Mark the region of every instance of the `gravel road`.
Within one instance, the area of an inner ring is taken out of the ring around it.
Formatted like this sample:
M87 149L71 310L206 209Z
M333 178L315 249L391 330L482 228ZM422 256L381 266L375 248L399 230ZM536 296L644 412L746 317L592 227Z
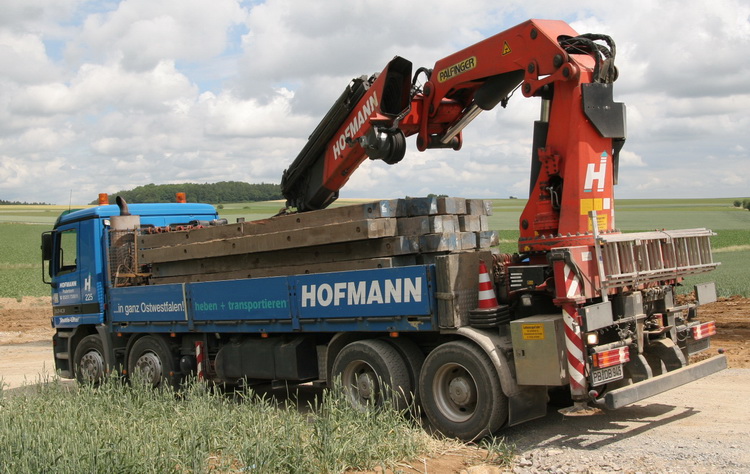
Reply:
M509 429L504 432L507 440L516 444L520 454L513 471L519 473L552 472L560 473L583 472L649 472L705 473L750 472L750 453L747 443L750 438L750 369L729 369L618 410L588 417L565 417L555 412L549 413L545 418Z

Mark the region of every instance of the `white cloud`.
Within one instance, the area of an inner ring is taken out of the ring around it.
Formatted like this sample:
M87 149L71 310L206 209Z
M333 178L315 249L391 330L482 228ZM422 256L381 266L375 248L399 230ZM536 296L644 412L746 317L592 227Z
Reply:
M141 71L152 68L164 59L194 61L206 60L223 52L227 46L227 34L230 28L243 20L244 12L236 0L164 0L156 2L148 0L122 0L114 10L89 15L86 19L72 54L90 54L95 58L119 58L126 69Z
M620 166L625 167L645 167L646 165L643 160L641 156L636 153L626 150L622 150L619 156L619 162Z
M218 96L208 93L204 94L201 98L201 105L205 110L205 129L207 134L211 136L237 136L241 137L288 136L302 136L314 126L314 121L303 116L295 115L292 110L291 103L294 93L284 88L275 91L274 96L266 103L261 103L255 99L240 99L229 93L224 93Z
M0 30L0 79L16 82L31 84L54 80L59 73L56 67L48 57L44 43L40 37L31 33L23 33L17 34L7 30Z
M579 31L608 33L617 41L620 78L615 85L615 98L628 106L628 139L621 153L619 197L743 196L747 194L750 105L750 5L741 0L717 0L710 4L697 0L656 2L645 0L616 4L579 0L563 3L550 0L495 2L488 0L469 0L457 11L455 2L444 0L404 2L397 0L345 2L335 0L242 2L238 0L57 0L6 0L0 20L0 199L67 202L71 187L78 202L89 202L101 191L114 191L148 183L234 180L278 182L285 167L296 157L309 135L352 77L378 72L396 54L420 66L432 67L436 60L529 18L562 18ZM436 193L480 197L527 196L533 120L539 118L539 99L525 99L518 91L506 108L483 113L465 131L462 151L432 150L420 154L410 138L406 158L394 167L367 160L341 192L344 197L390 197Z

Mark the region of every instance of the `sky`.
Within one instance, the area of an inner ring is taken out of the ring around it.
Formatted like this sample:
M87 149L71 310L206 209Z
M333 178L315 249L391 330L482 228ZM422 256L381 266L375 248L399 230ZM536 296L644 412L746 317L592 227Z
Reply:
M280 183L281 174L305 144L306 139L352 78L379 72L395 54L407 58L417 67L432 67L437 60L533 17L567 21L576 31L609 34L617 42L615 100L627 104L628 136L621 158L617 198L747 197L750 191L750 3L745 0L633 0L628 2L525 0L414 0L265 0L0 0L0 200L62 204L91 202L101 192L111 193L145 184L233 181ZM515 94L506 108L482 113L464 132L463 149L418 151L412 136L405 159L395 166L367 160L340 193L343 198L386 198L440 194L476 198L527 197L533 121L539 117L539 100Z

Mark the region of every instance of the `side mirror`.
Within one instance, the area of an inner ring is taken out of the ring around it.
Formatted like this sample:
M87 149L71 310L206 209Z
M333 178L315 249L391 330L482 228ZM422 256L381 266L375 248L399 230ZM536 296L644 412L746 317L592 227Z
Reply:
M42 261L48 261L52 260L54 244L53 235L54 234L50 231L42 233L41 249L42 257Z
M42 282L56 287L56 284L53 284L51 280L48 281L48 276L52 277L52 259L54 252L54 234L51 230L46 232L42 233L41 247L42 259Z

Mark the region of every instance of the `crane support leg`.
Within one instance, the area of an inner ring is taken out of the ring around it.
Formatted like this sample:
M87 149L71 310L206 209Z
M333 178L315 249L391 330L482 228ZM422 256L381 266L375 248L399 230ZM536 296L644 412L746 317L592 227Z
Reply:
M577 305L573 303L565 303L563 306L563 318L565 325L565 337L569 379L571 394L574 404L573 411L586 409L588 397L587 382L585 371L585 351L582 338L581 325L581 318L578 312Z

